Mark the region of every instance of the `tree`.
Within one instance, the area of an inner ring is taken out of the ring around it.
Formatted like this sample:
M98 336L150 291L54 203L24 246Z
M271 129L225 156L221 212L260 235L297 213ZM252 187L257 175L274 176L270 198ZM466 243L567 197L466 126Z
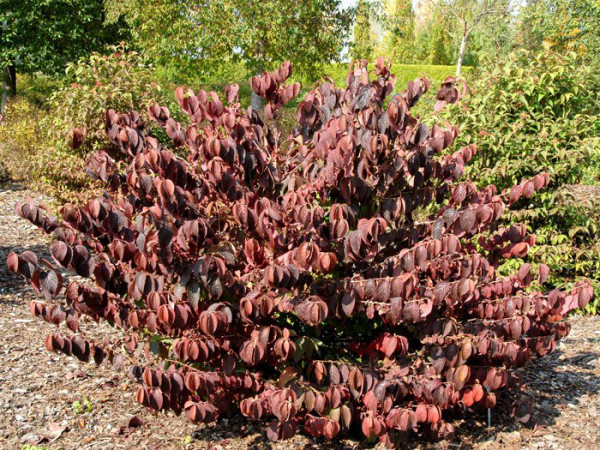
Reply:
M340 0L309 0L305 1L283 0L167 0L159 2L152 0L107 0L110 20L123 17L131 27L134 43L158 65L173 65L190 77L209 77L219 71L224 61L241 62L248 71L256 74L275 67L288 58L292 61L296 70L310 76L317 73L322 63L337 60L344 43L352 17L352 9L342 9Z
M431 11L429 16L417 33L415 45L417 57L421 60L429 64L442 65L449 65L453 59L452 43L453 37L447 30L452 29L453 18L442 15L437 9Z
M354 37L351 52L352 59L360 60L364 59L371 60L373 56L374 45L371 27L372 5L366 0L359 0L356 11L356 16L354 28Z
M30 73L39 72L50 74L60 74L67 63L98 49L109 43L116 43L125 36L126 32L122 23L118 22L106 26L103 0L0 0L0 68L4 73L6 90L11 95L16 95L17 85L16 72Z
M223 61L241 62L247 71L256 74L275 67L288 58L297 70L306 75L316 75L322 63L336 60L344 44L352 13L352 9L341 9L341 0L309 0L300 2L292 0L185 0L167 0L160 2L149 0L109 0L108 7L111 20L123 17L131 27L135 44L158 64L173 67L198 81L198 77L206 79L223 67ZM253 108L259 109L263 106L259 97L252 95Z
M412 0L393 0L388 6L384 24L385 28L384 43L385 53L395 62L411 62L415 51L415 32L414 15L412 7Z
M488 16L482 23L481 26L474 30L469 40L470 43L463 62L472 65L479 65L487 55L495 58L506 57L511 50L515 48L517 31L516 26L515 15L508 16L501 14L496 14ZM504 0L508 9L509 0Z
M458 42L460 42L458 50L456 76L460 77L461 70L464 58L468 40L474 30L481 26L484 20L491 16L508 16L511 9L511 3L506 0L427 0L432 5L439 8L440 13L447 17L453 18L454 27L449 32L455 36Z
M574 50L586 60L598 60L600 53L600 35L598 31L600 27L600 0L530 0L520 14L521 35L522 45L531 50L539 49L545 43L557 51Z

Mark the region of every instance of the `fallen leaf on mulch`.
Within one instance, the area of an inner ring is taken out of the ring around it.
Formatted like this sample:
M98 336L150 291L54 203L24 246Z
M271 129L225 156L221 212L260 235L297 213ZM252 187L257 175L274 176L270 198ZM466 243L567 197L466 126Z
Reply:
M136 429L143 425L143 421L136 416L133 416L129 421L127 426L121 426L118 430L117 435L121 435L132 432Z
M38 444L52 443L58 439L68 428L66 425L62 425L55 423L50 423L42 434L42 436L37 443Z

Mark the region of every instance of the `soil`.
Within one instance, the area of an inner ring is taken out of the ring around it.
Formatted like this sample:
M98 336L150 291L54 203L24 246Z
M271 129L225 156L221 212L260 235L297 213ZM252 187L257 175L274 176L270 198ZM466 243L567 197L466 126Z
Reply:
M563 191L567 196L567 200L573 202L589 206L597 206L600 202L600 185L568 185L564 187Z
M48 240L34 226L16 216L13 210L15 202L27 196L43 202L43 197L14 184L0 184L0 328L3 332L0 349L0 449L19 449L26 445L57 449L227 449L250 448L294 449L307 448L369 448L357 441L347 440L334 444L301 436L282 443L271 443L264 437L259 426L240 417L224 418L217 425L197 426L172 414L154 414L137 404L134 398L135 383L122 373L115 372L111 367L80 363L72 357L48 353L43 344L44 337L53 330L53 326L30 316L28 305L38 295L16 276L8 272L4 263L9 252L31 250L43 256ZM600 449L600 317L572 317L572 330L553 354L531 363L521 371L527 387L523 393L536 404L529 424L520 424L510 417L510 404L521 397L502 396L491 416L491 427L487 426L486 411L471 411L453 421L457 431L454 440L431 444L416 441L414 448L533 449ZM105 336L116 331L105 325L94 326L96 332Z

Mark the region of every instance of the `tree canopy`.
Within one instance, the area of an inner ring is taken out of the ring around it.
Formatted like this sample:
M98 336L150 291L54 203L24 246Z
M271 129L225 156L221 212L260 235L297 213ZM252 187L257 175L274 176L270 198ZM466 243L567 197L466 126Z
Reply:
M394 62L398 62L411 63L415 53L415 32L414 15L412 7L412 0L394 0L387 4L384 27L385 25L384 48L385 52Z
M359 0L356 11L356 15L353 32L353 40L351 48L351 57L356 60L363 60L361 59L371 60L373 56L374 46L374 40L372 34L371 25L373 13L372 4L367 0Z
M529 0L527 5L523 10L521 19L522 43L526 48L537 49L545 43L556 50L576 50L583 58L599 62L600 56L600 0Z
M446 16L452 20L452 28L447 30L450 33L455 36L456 41L460 42L458 53L456 60L457 67L455 76L460 77L461 69L467 49L467 43L473 32L481 28L490 18L501 17L505 20L508 17L513 5L511 0L427 0L432 7L437 9L442 15Z
M284 0L221 0L217 1L185 0L167 0L160 2L149 0L108 0L108 9L111 20L123 16L131 27L134 43L159 65L177 64L179 71L183 70L197 77L213 73L226 61L240 62L250 71L254 73L274 67L287 59L292 61L296 70L308 74L315 74L321 64L337 60L345 41L352 18L352 9L342 9L340 0L308 0L304 1Z
M453 18L442 14L437 8L434 8L427 19L417 31L416 42L416 52L418 60L428 64L449 65L454 59L455 53L454 49L453 38L448 30L452 29L452 24Z
M10 87L13 95L16 88L15 72L41 72L53 75L61 73L68 62L75 60L110 43L115 43L126 36L126 30L121 22L105 24L104 4L102 0L0 0L0 67L10 79Z

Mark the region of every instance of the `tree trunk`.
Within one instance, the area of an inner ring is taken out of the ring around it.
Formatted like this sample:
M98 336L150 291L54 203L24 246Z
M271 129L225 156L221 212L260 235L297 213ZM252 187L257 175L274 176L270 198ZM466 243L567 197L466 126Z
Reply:
M468 37L468 33L463 33L460 46L457 60L456 77L458 79L460 78L462 65Z
M14 65L10 65L5 68L5 79L8 84L9 91L9 95L12 97L17 95L17 88L16 69Z
M14 65L5 66L4 70L2 86L2 95L0 105L0 114L4 114L6 103L9 96L11 97L16 96L17 91L16 76L16 69Z
M262 43L260 40L256 45L256 53L258 60L257 71L257 75L261 76L264 70L263 54L262 47ZM264 107L264 99L252 91L251 94L251 108L256 111L261 111Z
M253 91L251 94L251 106L252 110L257 111L257 112L262 110L264 106L264 99L255 93Z

